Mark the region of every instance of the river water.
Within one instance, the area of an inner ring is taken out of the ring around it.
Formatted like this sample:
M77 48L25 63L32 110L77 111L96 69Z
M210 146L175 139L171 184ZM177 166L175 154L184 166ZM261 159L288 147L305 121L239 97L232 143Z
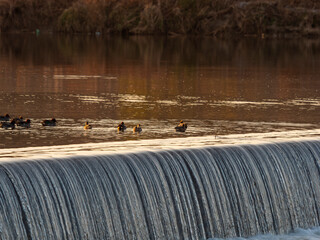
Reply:
M43 146L127 140L153 139L198 136L216 136L232 134L312 129L319 127L320 90L320 43L316 40L286 40L250 39L229 41L209 38L157 37L116 37L90 36L22 35L0 35L0 115L8 114L12 117L22 116L31 119L31 129L0 130L0 148ZM184 133L175 133L174 128L181 119L188 123L188 130ZM56 118L59 124L55 127L44 127L40 124L42 120ZM123 120L128 128L126 132L118 135L116 127ZM142 134L133 134L131 129L140 122L143 129ZM88 132L82 128L87 120L94 128Z
M19 127L13 130L0 129L0 154L1 166L15 166L14 158L24 158L22 162L17 164L30 164L24 159L31 158L53 159L52 157L86 156L99 159L98 155L128 151L134 152L150 150L188 148L187 152L198 151L189 149L211 145L264 144L271 141L297 141L311 137L317 141L320 135L319 113L320 107L320 45L319 41L310 39L273 40L267 39L218 40L210 38L156 37L134 37L76 36L17 34L0 35L0 115L8 114L12 117L21 116L32 119L31 128L26 129ZM297 229L285 235L259 235L249 239L319 239L319 227L309 229ZM176 133L173 128L182 119L189 124L186 133ZM59 121L56 127L42 127L41 120L55 118ZM128 128L124 133L118 133L116 127L123 120ZM142 125L143 131L139 134L134 134L131 129L138 123ZM93 130L84 130L83 126L87 120L93 125ZM23 167L21 172L30 174L35 169L31 167L29 172ZM30 190L25 192L31 196L30 201L41 194L32 195ZM3 197L0 201L8 205L12 203ZM73 184L82 186L81 181L87 178L81 178ZM296 226L314 226L314 224L301 224ZM11 173L18 176L20 172L13 170ZM301 152L301 156L305 156L309 153ZM47 209L39 206L34 209ZM206 160L198 162L205 165ZM2 185L7 189L7 182ZM301 169L294 164L294 168ZM271 171L272 175L278 171ZM262 224L263 229L268 227ZM88 161L90 168L92 163Z

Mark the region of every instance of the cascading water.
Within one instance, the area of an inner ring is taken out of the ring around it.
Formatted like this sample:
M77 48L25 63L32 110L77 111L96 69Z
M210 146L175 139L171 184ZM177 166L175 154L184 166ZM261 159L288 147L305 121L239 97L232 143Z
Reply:
M75 157L54 159L9 161L0 163L0 239L200 239L239 236L248 236L267 233L284 233L296 228L306 228L320 225L320 169L319 165L320 153L320 141L293 142L252 145L209 147L195 149L173 150L97 156Z

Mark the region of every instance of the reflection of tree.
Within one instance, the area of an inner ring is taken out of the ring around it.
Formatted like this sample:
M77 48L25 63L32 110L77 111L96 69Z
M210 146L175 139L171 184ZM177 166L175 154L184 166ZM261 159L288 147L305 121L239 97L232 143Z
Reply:
M10 89L19 88L22 92L24 88L29 91L76 92L89 94L104 93L124 93L144 95L153 100L172 99L179 95L198 96L213 101L221 99L259 100L268 98L283 99L303 96L306 88L314 95L318 83L314 81L313 73L318 74L320 43L314 40L303 41L299 40L262 40L250 39L239 41L225 41L208 38L187 38L141 37L137 36L125 38L118 37L74 36L50 36L42 35L38 37L31 35L20 37L20 35L8 36L2 35L0 44L1 66L6 66L6 73L0 73L1 81L8 79L15 79L16 83L15 87L9 84L4 87ZM63 80L54 78L54 75L89 75L115 76L118 80L86 79ZM39 83L40 88L35 87Z

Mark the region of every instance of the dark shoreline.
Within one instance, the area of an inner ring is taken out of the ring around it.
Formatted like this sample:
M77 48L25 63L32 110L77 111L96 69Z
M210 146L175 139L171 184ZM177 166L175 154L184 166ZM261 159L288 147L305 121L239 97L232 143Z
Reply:
M0 2L0 32L5 33L30 32L45 33L92 34L119 35L192 36L211 36L220 38L241 37L275 38L298 37L320 37L320 3L312 1L304 1L300 3L290 0L263 1L259 0L239 1L234 0L200 1L193 0L157 1L122 0L118 1L113 0L101 1L97 0L89 1L82 0L54 1L18 0L14 2L8 0Z

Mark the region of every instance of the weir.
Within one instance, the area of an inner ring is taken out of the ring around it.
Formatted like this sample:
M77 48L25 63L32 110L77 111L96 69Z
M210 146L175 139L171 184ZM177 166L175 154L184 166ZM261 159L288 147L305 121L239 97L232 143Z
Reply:
M49 159L0 161L0 239L204 239L216 237L250 236L258 234L271 233L280 234L299 227L304 228L320 225L320 141L316 140L295 142L284 142L252 145L216 146L187 149L149 151L134 153L68 157Z

